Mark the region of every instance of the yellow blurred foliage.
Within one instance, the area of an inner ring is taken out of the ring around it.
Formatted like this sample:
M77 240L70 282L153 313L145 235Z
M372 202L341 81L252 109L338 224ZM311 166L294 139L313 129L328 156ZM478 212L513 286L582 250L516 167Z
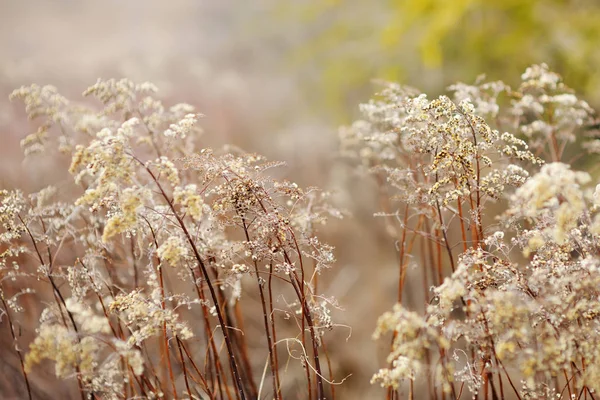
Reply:
M441 91L443 87L457 80L473 81L477 75L485 72L490 79L504 79L508 76L516 77L530 64L545 62L554 70L562 74L575 90L581 93L594 105L600 104L600 92L595 90L600 84L600 48L598 44L600 37L600 2L589 0L419 0L362 1L358 0L332 1L309 0L301 3L279 4L278 15L289 30L299 36L297 45L290 49L289 63L290 68L310 71L313 85L305 86L316 106L329 108L340 119L345 119L359 99L364 98L372 89L369 81L374 78L397 80L431 92Z

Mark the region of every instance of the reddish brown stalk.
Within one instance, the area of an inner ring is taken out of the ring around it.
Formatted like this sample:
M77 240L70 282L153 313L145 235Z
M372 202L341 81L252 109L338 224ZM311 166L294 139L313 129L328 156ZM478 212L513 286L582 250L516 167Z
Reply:
M386 391L386 400L393 400L393 396L394 390L390 387L388 387Z
M451 267L452 272L456 271L455 270L455 265L450 243L449 243L442 213L441 208L438 201L436 199L437 212L438 218L440 225L440 230L442 233L444 241Z
M166 361L174 398L177 399L178 395L170 357L169 345L168 341L166 321L163 321L162 332L163 341L162 344L164 351L163 357ZM159 259L157 268L159 272L159 283L161 291L161 309L166 311L165 295L163 273L163 269L160 263Z
M245 335L244 336L245 329L239 301L234 306L234 311L238 329L237 334L234 334L236 338L235 340L238 345L239 351L241 355L244 368L243 372L247 375L245 380L248 385L248 390L252 398L256 398L258 395L258 388L257 388L253 378L252 366L248 354L248 348ZM222 302L226 305L226 301Z
M317 400L325 400L323 386L322 375L317 344L315 329L305 296L300 292L298 278L294 271L293 275L295 279L291 281L294 289L295 290L300 301L303 309L305 309L305 314L304 316L309 327L309 332L310 332L313 350L313 357L315 364L315 370L317 389Z
M401 260L400 275L399 290L398 299L400 303L402 300L403 290L405 282L405 277L407 269L407 265L408 263L404 261L407 254L411 254L415 241L418 236L417 232L414 232L407 247L403 251L401 255L402 262ZM417 224L416 229L417 230L419 229L423 221L423 217L421 216Z
M436 267L438 282L440 285L443 281L443 272L442 257L442 253L440 235L441 232L440 229L435 229L435 235L437 239L436 242Z
M167 363L167 368L173 392L173 397L177 400L178 396L170 356L167 332L166 321L163 321L162 331L161 358L165 359ZM160 258L156 255L154 256L155 263L153 263L153 267L158 270L160 291L161 291L161 308L164 312L166 309L165 294L163 271ZM158 242L154 230L148 220L146 220L152 235L155 247L158 248Z
M477 148L478 144L476 130L468 116L457 106L455 105L456 110L460 113L467 122L470 128L472 134L474 147L476 152L476 157L475 155L476 163L476 208L474 208L471 200L471 209L475 211L476 216L476 220L475 224L478 229L472 230L472 235L479 236L480 240L483 240L483 230L481 222L481 203L480 182L481 176L480 157ZM473 246L476 247L478 246L478 238L474 236L474 241ZM470 199L471 199L471 195L469 195Z
M271 325L272 339L273 343L277 343L277 338L275 326L274 312L273 299L272 284L273 272L273 266L271 262L269 270L268 286L269 304L269 317ZM279 389L276 393L276 399L281 400L281 386L280 382L279 373L278 352L275 346L273 349L276 384Z
M194 241L189 233L185 224L182 218L176 211L172 201L168 197L162 186L152 171L138 159L134 157L146 170L152 178L177 221L185 236L193 252L193 254L201 270L207 284L211 297L216 309L218 318L225 341L229 357L229 361L238 391L242 400L246 399L241 378L234 355L232 344L228 329L219 306L217 294L213 286L207 269L202 259Z
M422 271L423 275L422 284L422 289L425 300L425 309L429 302L429 298L428 294L430 285L429 269L431 268L431 260L428 259L428 255L426 249L426 239L422 237L420 241L420 256L423 264ZM428 354L429 349L425 350Z
M156 389L152 384L148 386L152 392L156 392L158 390L161 392L165 393L168 391L163 387L163 383L160 379L152 362L152 359L149 352L147 346L147 342L146 344L145 340L139 348L142 353L145 353L146 362L148 365L152 375L151 377L156 385ZM150 381L150 379L142 375L143 379L146 383L147 386Z
M50 266L46 275L53 289L53 294L64 325L68 330L68 325L63 314L63 307L71 322L76 335L75 336L78 343L79 343L79 335L77 326L71 313L67 308L63 297L52 277L51 270L53 262L49 248L48 247L49 261ZM45 265L44 261L38 246L37 242L29 228L20 215L16 215L24 227L33 245L39 260L41 266ZM83 400L85 399L85 394L83 388L83 384L79 366L77 362L75 366L77 377L77 381L80 394ZM92 397L93 393L91 393Z
M471 223L471 231L472 241L471 245L475 248L479 247L480 240L483 240L483 232L481 224L481 215L479 210L477 206L473 203L472 194L469 194L469 203L472 211L475 211L475 218L472 218ZM479 197L479 192L476 196Z
M569 394L569 398L572 398L574 394L573 393L571 388L570 381L576 377L576 374L572 374L574 375L569 380L565 369L563 369L563 373L566 381L567 382L566 384Z
M135 390L134 380L137 381L141 391L144 396L146 395L144 390L143 383L136 377L131 368L125 360L124 357L121 357L122 363L123 363L122 368L127 371L130 376L129 381L131 391L136 397L138 394L136 388ZM107 310L102 297L95 289L94 292L96 295L102 308L104 316L107 320L112 333L115 338L120 340L124 340L124 335L122 330L118 333L114 327ZM84 262L78 257L75 262L79 262L88 274L88 277L94 286L96 285L93 278ZM124 380L124 393L127 394L126 386L127 382ZM119 326L120 329L120 323Z
M391 205L389 201L389 196L384 192L386 189L386 184L385 186L386 181L384 177L376 173L375 179L380 192L379 198L380 202L380 206L383 211L385 215L391 215ZM386 218L386 222L392 231L394 225L389 221L391 217Z
M131 236L130 239L131 250L132 258L132 267L134 278L134 288L138 288L138 274L136 262L135 245L133 236Z
M462 395L465 383L466 382L462 382L461 387L460 385L460 390L458 395L458 399L460 399Z
M308 325L313 349L313 358L315 362L315 370L317 389L317 400L324 400L324 393L322 376L322 372L320 364L315 329L305 295L305 284L304 279L300 280L294 270L291 282L293 287L297 294L302 306L302 341L304 347L304 319ZM304 271L302 253L300 249L294 233L290 228L288 232L292 238L295 246L295 250L298 255L298 260L300 265L302 277L304 277ZM292 261L284 247L281 238L278 237L277 239L282 249L285 261L292 265ZM264 213L269 214L261 199L253 190L252 192ZM312 399L312 393L309 381L309 400ZM310 372L308 376L310 379ZM294 283L295 278L296 284Z
M245 391L252 398L256 397L257 391L253 381L251 371L249 359L245 349L244 338L242 327L238 327L231 335L231 338L236 358L240 359L243 367L240 372ZM227 327L234 327L239 324L235 323L231 315L227 300L223 291L218 291L217 293L221 307L221 311L224 316ZM214 282L219 282L218 273L216 269L211 269L213 276ZM210 257L208 262L211 262ZM241 333L238 329L242 330Z
M11 317L10 311L5 299L4 295L4 291L0 289L0 299L3 304L5 313L7 317L7 320L11 335L15 346L15 350L19 358L21 371L25 382L28 396L29 400L32 400L32 394L28 376L25 370L23 358L17 342L17 338L14 330L14 326Z
M506 369L502 363L497 357L496 359L497 361L503 370L512 389L518 400L522 400L522 398L520 396L519 392L514 384L511 379L510 376L506 370Z
M334 379L333 371L330 358L327 349L325 342L326 341L322 341L321 344L323 348L323 352L326 358L327 363L329 372L329 381L333 383ZM330 385L331 395L331 399L334 400L335 398L335 385Z
M253 261L257 281L263 314L263 321L267 342L271 372L273 389L273 395L277 396L280 391L276 377L276 371L274 354L274 347L271 336L269 325L264 292L264 282L259 275L259 270L257 261ZM246 239L249 243L251 240L245 218L241 216L239 210L238 215L241 219Z
M458 196L457 202L457 206L459 214L459 218L461 231L461 237L463 244L463 251L466 252L468 248L468 244L465 225L464 220L462 208L462 198Z
M298 245L296 241L296 246L301 273L301 280L299 284L301 296L299 299L302 303L306 302L305 293L305 281L304 276L305 276L302 256ZM301 307L301 328L302 332L301 339L303 347L306 347L305 336L306 327L305 326L305 320L308 324L308 320L305 312L309 312L308 307ZM316 375L317 392L322 394L323 390L322 383L319 371ZM310 388L310 369L306 368L309 390L309 400L312 400L312 391ZM311 334L313 341L313 350L315 350L314 334L311 330ZM316 351L313 356L318 360L318 354ZM265 213L267 213L261 201L260 203ZM292 264L291 259L288 258L288 263ZM295 242L295 237L292 231L291 233L294 240ZM318 393L317 395L317 400L321 399ZM310 328L309 329L312 329L312 325L309 324ZM281 246L282 245L281 241L278 237Z
M215 373L217 381L217 385L221 399L223 399L223 386L229 400L232 398L227 381L227 377L222 367L212 332L212 328L209 317L209 311L206 302L206 298L203 290L200 289L196 283L194 285L197 295L200 300L203 313L204 323L206 336L209 347L209 356L211 353L214 360L215 368ZM196 282L196 277L194 271L190 267L190 273L194 282ZM220 381L223 380L223 383Z
M178 348L181 363L183 372L185 385L188 393L189 398L192 399L192 395L189 384L188 379L188 377L186 365L183 356L182 348L180 339L176 336L175 337L175 338Z
M400 241L399 257L399 261L400 269L398 279L398 303L402 303L402 295L404 283L404 266L405 250L406 242L407 228L409 213L409 204L407 203L405 207L402 225L402 233Z
M551 146L550 145L551 150L552 160L553 162L557 162L560 161L562 155L560 154L559 145L556 137L556 133L554 128L552 128L550 132ZM549 112L548 122L551 127L553 124L553 112L552 107L550 107Z
M63 307L70 320L72 325L75 332L75 336L78 343L80 342L78 329L73 316L71 312L67 309L65 300L58 288L51 275L49 273L47 276L53 288L54 292L58 297L60 301L58 305L62 317L62 307ZM76 363L75 367L76 369L80 393L83 399L85 398L85 394L83 388L83 384L79 364L80 363ZM93 396L95 394L89 393Z
M501 399L504 400L505 398L503 386L502 374L499 371L498 374L497 373L499 383L500 395ZM498 361L495 353L494 351L494 356L496 363L497 365L498 363Z
M185 352L187 357L196 373L202 382L203 385L206 393L208 394L211 400L216 398L215 397L213 393L210 389L208 385L208 383L199 369L193 359L190 355L185 345L182 341L178 339L178 344L183 351Z

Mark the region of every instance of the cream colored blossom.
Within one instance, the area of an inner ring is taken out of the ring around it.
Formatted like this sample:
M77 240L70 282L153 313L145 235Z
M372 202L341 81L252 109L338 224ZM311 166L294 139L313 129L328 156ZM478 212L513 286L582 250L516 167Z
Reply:
M198 194L197 185L193 184L189 184L183 188L179 187L175 188L174 195L174 202L183 206L183 211L191 216L194 220L199 221L203 214L204 202L202 201L202 197Z
M157 250L157 254L159 258L163 261L168 263L172 266L177 266L178 263L188 255L188 249L186 245L182 239L178 236L170 236L167 240L163 242Z

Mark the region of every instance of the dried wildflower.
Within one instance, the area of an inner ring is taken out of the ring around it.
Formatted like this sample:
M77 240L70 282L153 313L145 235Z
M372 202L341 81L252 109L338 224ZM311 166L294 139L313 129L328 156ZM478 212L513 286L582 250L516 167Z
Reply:
M166 137L176 137L185 138L187 134L191 131L197 121L198 116L195 114L186 114L180 121L175 124L171 124L168 129L163 132Z
M183 206L183 212L189 214L194 220L199 221L203 214L204 203L201 197L197 192L197 185L193 184L189 184L184 188L176 187L174 193L174 202Z
M519 130L528 137L530 147L537 150L543 150L547 149L553 161L559 161L565 144L574 142L581 129L592 122L593 111L586 102L577 98L569 87L565 85L559 75L549 70L546 64L530 66L522 76L522 83L517 93L517 99L513 102L512 112L519 117Z
M522 186L517 190L511 200L514 205L507 211L511 215L516 215L522 217L544 220L547 226L544 231L550 233L555 241L560 244L564 243L567 234L576 227L586 208L583 191L581 186L587 184L591 179L588 173L571 171L568 165L561 163L551 163L543 166L540 172L532 177Z
M128 188L121 193L119 197L119 211L112 214L106 223L102 237L102 241L105 243L113 236L117 234L133 230L138 222L137 211L142 205L142 200L140 195L134 189Z
M421 371L423 367L422 363L425 358L426 350L436 347L446 348L450 345L445 338L435 328L430 326L422 317L405 309L399 304L394 306L393 312L386 312L378 319L377 328L373 336L376 340L382 335L390 331L395 333L392 350L388 357L388 361L393 367L389 369L383 368L372 378L371 383L378 382L385 387L398 388L401 381L405 379L413 380Z
M379 319L375 337L393 331L393 340L387 368L381 369L372 380L388 388L388 396L403 389L403 381L429 381L431 399L441 390L459 398L458 382L476 396L482 389L496 397L506 396L506 385L499 389L496 382L507 382L518 398L562 398L560 392L592 394L598 387L598 353L595 349L599 342L598 240L600 229L600 195L586 187L592 177L587 173L574 171L560 160L567 144L574 142L579 129L588 124L593 113L546 65L536 65L524 72L521 85L515 92L500 82L453 85L454 99L444 96L434 99L390 84L376 100L361 107L365 118L340 132L344 154L358 158L378 177L388 208L377 215L384 216L400 253L399 299L407 287L405 276L413 243L421 240L421 249L432 252L421 259L425 284L434 283L427 303L419 312L409 311L400 303ZM508 211L497 213L500 225L491 225L489 201L508 202ZM554 162L546 165L531 150ZM520 391L514 384L519 378L524 382ZM396 211L394 201L402 202ZM520 132L528 141L517 138Z
M26 370L31 371L32 367L45 359L50 359L56 362L55 371L56 377L65 377L73 373L74 369L77 364L78 358L77 343L74 334L64 327L60 325L44 325L39 329L37 337L30 346L30 350L25 359L25 366Z
M160 259L164 261L169 263L170 265L175 266L183 259L187 256L188 250L185 244L181 238L177 236L170 236L157 250L157 254Z
M185 395L214 397L217 392L244 398L259 398L252 360L265 349L269 356L273 395L288 393L287 383L282 384L279 356L282 343L289 337L312 349L312 355L299 360L308 371L307 384L317 399L325 394L325 370L321 364L325 333L334 328L331 310L336 300L325 296L317 289L317 275L334 264L333 248L317 239L318 229L329 218L343 215L327 204L328 194L312 188L304 189L292 182L276 182L268 172L283 164L231 147L215 151L196 145L201 129L197 124L200 115L189 104L166 105L156 97L153 84L111 79L100 80L83 93L99 100L101 105L88 108L62 98L54 88L29 87L16 91L13 97L23 99L32 117L43 116L37 132L24 140L23 147L28 154L43 149L51 156L49 142L57 136L55 149L70 154L73 183L27 195L17 191L0 191L0 282L34 283L36 290L25 288L6 297L5 309L20 313L19 296L26 293L36 302L55 300L41 315L37 334L24 361L28 370L44 359L54 360L59 378L75 377L81 394L111 399L143 395L149 398L181 397L194 379L198 392ZM262 314L260 332L255 336L256 324L243 322L257 313ZM264 337L263 348L250 344L250 337ZM285 320L295 317L297 326ZM205 368L198 376L197 365ZM202 339L190 341L197 334Z
M135 291L127 294L118 295L115 299L109 306L110 310L116 313L131 330L131 336L128 341L129 345L141 346L142 342L151 337L158 335L161 331L163 324L167 326L172 335L178 337L183 340L193 337L193 334L186 323L178 321L178 315L171 310L163 309L160 303L153 299L149 299L139 291Z

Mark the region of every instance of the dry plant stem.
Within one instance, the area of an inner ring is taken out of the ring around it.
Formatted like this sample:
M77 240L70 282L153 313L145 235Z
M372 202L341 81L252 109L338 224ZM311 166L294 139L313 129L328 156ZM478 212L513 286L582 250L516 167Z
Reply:
M29 400L32 400L32 394L28 376L25 370L23 358L21 354L21 351L18 346L17 339L16 334L15 336L14 328L9 309L4 296L4 291L0 288L0 300L2 301L3 305L7 318L8 325L10 330L12 339L15 346L15 350L19 358L21 371L25 382L28 396Z
M162 345L164 349L164 353L163 357L166 361L174 398L177 399L178 397L175 380L172 367L167 334L167 330L166 321L163 321L162 332L163 340ZM166 310L165 295L163 269L160 264L160 260L158 260L159 278L159 282L161 293L161 306L162 310Z
M407 254L411 254L415 242L418 235L415 231L411 237L409 242L405 249L403 247L400 257L401 257L400 266L399 296L398 297L400 303L402 302L403 288L404 288L406 272L409 263L405 261ZM423 220L422 215L418 222L415 230L419 230Z
M502 374L499 372L497 373L499 384L499 386L501 399L505 399L503 384ZM495 351L494 352L494 358L496 362L496 367L498 364L498 362Z
M166 320L165 322L164 320L162 328L162 339L161 348L162 358L166 360L168 373L172 388L174 398L177 399L178 397L175 380L172 367L170 356L167 332ZM165 293L163 271L160 258L154 255L153 260L155 259L154 268L158 269L160 292L161 290L161 309L166 311ZM150 223L146 220L150 229L156 249L159 246L156 238L155 232Z
M229 357L229 361L239 394L242 400L247 399L244 391L243 384L234 355L231 339L221 311L219 305L217 295L211 281L205 265L191 236L188 231L186 226L180 215L176 211L172 201L168 197L162 186L152 171L140 160L134 157L148 172L160 191L162 196L171 210L190 245L210 291L211 297L217 311L217 315L226 344Z
M556 133L554 128L552 128L550 132L550 139L551 143L550 144L552 160L553 162L557 162L561 160L561 156L558 143L556 136ZM551 108L549 111L549 125L552 126L553 124L553 111Z
M273 343L277 343L277 338L276 334L274 314L273 297L272 285L273 271L273 265L271 262L269 269L270 273L268 275L268 285L269 307L269 317L271 326L272 338ZM279 373L279 365L277 348L273 346L274 364L274 368L275 374L276 384L279 389L275 394L277 400L281 400L281 387Z
M136 262L135 245L133 237L134 236L130 237L131 252L132 258L132 267L134 278L134 287L137 288L138 286L138 274Z
M325 355L328 367L329 373L329 378L330 382L334 382L334 378L333 371L329 354L327 350L327 347L324 340L323 342L322 340L321 344L323 348L323 352ZM335 398L335 385L330 385L331 395L331 399L334 400Z
M142 380L148 387L152 392L156 392L157 389L152 384L149 379L152 378L156 386L161 392L165 393L167 391L163 387L160 379L157 373L151 360L150 354L145 343L144 343L140 350L145 353L145 356L148 363L151 374L150 378L144 375L142 376Z
M185 385L188 393L189 398L192 399L192 395L189 384L187 370L184 358L183 357L183 353L180 339L176 336L175 337L175 338L178 348L181 363L183 372Z
M522 400L522 399L517 388L515 386L510 377L510 376L507 371L502 362L496 356L496 359L498 363L504 372L514 393L518 400Z
M254 384L251 373L249 371L249 361L245 352L242 340L244 333L237 330L243 327L238 327L231 315L227 299L222 291L217 291L219 302L221 305L221 313L224 315L225 321L228 327L236 327L235 331L231 334L231 339L236 359L241 360L242 367L240 370L240 375L244 386L244 390L251 398L255 398L257 394L255 394L252 388ZM213 274L213 282L219 282L218 272L214 269L209 269ZM209 264L214 261L210 258L208 259Z
M457 207L459 214L459 223L461 230L461 235L463 246L463 251L467 251L468 247L468 243L467 239L466 230L464 222L464 218L462 208L462 198L459 196L457 200Z
M572 375L571 378L567 379L565 384L561 392L560 393L561 398L565 390L569 387L569 383L574 379L575 379L575 375ZM572 393L570 393L569 396L569 398L572 398ZM570 387L569 390L570 392Z
M471 209L476 211L476 219L475 224L480 229L472 230L472 235L476 235L483 239L483 230L481 222L481 201L480 184L481 176L480 157L479 152L476 152L475 158L476 162L476 209L474 209L473 204L471 200ZM477 149L478 144L477 139L477 135L474 127L471 120L467 116L462 110L461 108L455 105L455 109L462 115L469 125L472 134L474 147ZM477 248L478 238L474 238L474 246ZM471 193L468 197L471 199Z
M208 356L214 360L215 371L214 371L217 381L217 386L221 400L225 398L223 394L223 386L225 389L228 399L232 398L227 381L227 377L220 362L219 353L216 346L212 332L212 328L209 317L209 310L206 304L206 297L203 290L197 284L193 284L198 297L201 300L205 330L205 334L208 345ZM191 267L190 272L193 282L197 281L196 275ZM214 392L214 388L213 386L212 392Z
M57 295L60 302L57 301L58 307L62 316L62 308L63 306L72 324L74 329L77 342L79 343L79 334L78 329L73 316L71 312L67 309L65 300L58 288L49 272L47 276L53 288L55 295L55 299ZM85 398L79 365L78 362L75 366L77 375L77 380L80 392L83 400ZM68 328L68 326L63 318L66 327ZM91 393L91 397L95 397L93 393Z
M443 281L443 274L442 255L441 242L442 244L441 231L440 229L435 229L436 245L436 264L435 262L438 280L438 284L441 284Z
M398 290L398 302L402 304L402 298L404 282L404 262L405 250L406 242L407 228L409 213L409 204L405 205L403 220L402 225L402 235L400 241L399 261L400 269L399 273Z
M272 380L273 390L273 395L278 397L280 391L276 377L276 372L273 341L272 342L268 319L265 296L264 293L264 283L262 279L259 275L258 262L254 261L255 274L259 291L259 292L263 314L263 320L267 342ZM238 216L241 218L246 239L249 243L251 241L248 230L246 219L238 212ZM271 269L270 273L273 273Z
M215 342L212 333L212 329L209 318L209 311L206 305L206 299L202 290L194 283L194 287L198 297L201 302L201 306L203 313L206 341L207 339L208 354L210 358L214 359L215 369L215 373L217 380L217 386L219 390L221 399L223 397L221 378L222 376L224 380L224 385L227 391L228 399L231 399L231 395L227 383L225 374L223 372ZM159 247L155 231L150 222L144 217L143 217L150 230L154 242L155 248ZM189 269L193 282L196 282L197 279L192 268ZM190 357L190 361L194 362ZM214 392L214 386L212 392Z
M76 335L75 336L78 343L79 343L79 335L77 326L72 315L68 310L64 299L52 277L51 272L51 268L53 264L51 254L48 247L49 259L49 264L50 266L46 275L53 289L53 294L59 310L64 325L68 330L69 328L63 314L63 306L73 326ZM38 246L37 242L29 228L20 215L18 215L18 218L24 227L33 245L39 260L41 266L45 265L44 261ZM83 383L81 380L80 368L78 363L76 363L75 367L77 375L77 381L80 394L83 400L85 399L85 396L83 388ZM90 396L94 397L93 392Z
M300 265L301 273L301 280L299 284L300 288L300 293L302 294L302 298L298 298L301 302L305 302L305 290L304 269L300 250L298 249L298 256ZM301 307L301 326L302 334L301 339L303 347L306 347L305 336L306 327L305 326L305 321L307 321L305 313L306 312L305 307ZM307 376L309 384L309 400L312 400L312 391L310 388L310 382L311 372L309 368L306 368ZM318 392L322 391L322 386L319 386L320 377L318 376L316 377L317 383L317 390ZM316 352L315 352L315 357L319 358ZM317 395L317 399L320 399L319 395ZM313 338L313 347L314 345L314 335ZM291 263L291 260L288 261ZM266 214L266 208L265 211Z
M402 303L403 289L404 288L407 265L405 261L406 255L411 253L416 239L418 236L417 232L420 228L424 218L420 216L416 226L411 237L410 242L406 246L406 238L408 227L408 203L405 207L403 222L402 235L400 241L399 264L400 266L398 288L398 303ZM399 392L391 390L387 395L391 397L400 398ZM391 342L392 347L397 336L397 332L393 333ZM409 382L412 386L412 381Z
M207 306L203 304L203 315L207 340L209 344L209 355L214 361L215 368L214 373L216 377L219 394L222 400L224 398L223 391L223 386L228 399L232 398L227 380L227 376L223 369L220 359L219 353L216 346L209 317L209 311ZM197 285L195 285L198 295L204 303L206 299L203 290L199 289ZM195 280L195 275L192 270L192 275Z
M566 386L568 390L569 394L569 396L571 399L574 395L572 391L570 382L575 379L576 375L574 373L570 379L569 379L567 374L565 370L563 370L563 372L566 382Z
M185 345L182 341L178 339L178 345L182 348L191 364L196 373L202 382L205 391L210 398L211 400L216 398L213 392L210 388L207 381L206 380L194 361L190 354Z
M300 280L296 272L292 272L293 277L290 281L295 291L302 306L303 320L302 327L303 331L302 336L303 347L304 345L304 319L308 325L312 341L313 353L313 357L315 364L315 370L317 389L317 400L324 400L324 393L322 375L322 370L320 364L315 329L305 295L304 279ZM302 275L304 277L304 271L302 254L294 233L290 228L288 232L292 238L294 243L296 253L297 253ZM277 239L282 249L284 258L286 262L292 265L292 261L284 247L281 238L278 237ZM253 190L252 192L264 213L269 214L260 197ZM309 393L311 399L312 397L311 392L309 387ZM310 377L310 372L308 376Z
M392 215L391 209L392 209L389 199L387 195L386 184L385 186L386 181L385 177L380 174L376 174L375 176L376 183L379 190L379 196L380 206L385 215ZM390 221L391 217L386 217L386 224L392 227L392 223Z
M307 382L308 400L313 400L313 396L312 383L311 373L310 369L306 366L304 366ZM305 348L304 332L303 330L301 340L302 338L302 347Z
M494 374L486 368L487 365L491 365L492 361L490 355L484 361L484 369L485 373L484 378L484 382L485 398L488 399L488 383L491 387L492 391L492 399L494 400L498 399L498 397L494 384L493 378ZM484 319L484 324L488 337L490 341L491 349L491 353L498 365L498 360L496 355L495 344L492 336L490 332L487 320L483 311L482 310L482 315ZM501 399L504 400L504 393L503 389L501 373L498 373L500 392Z
M258 392L253 377L251 366L247 352L247 346L245 340L243 323L241 313L238 313L237 303L234 307L234 312L236 312L236 323L232 317L231 314L227 299L222 291L218 291L219 301L222 306L222 312L228 327L236 327L236 330L231 334L232 343L238 359L241 359L242 367L243 367L240 372L245 391L252 398L257 398ZM212 269L214 282L219 282L219 277L216 269ZM211 264L213 259L208 259Z
M300 291L299 287L298 278L294 272L295 282L293 279L292 284L302 305L303 309L305 309L305 316L309 329L311 335L313 350L313 358L315 362L315 370L317 389L317 400L325 400L323 386L322 375L316 338L313 321L304 296Z
M133 373L131 366L127 363L123 357L121 357L122 361L122 366L123 370L127 370L129 375L129 380L131 391L137 397L137 391L133 382L136 381L140 387L143 396L147 395L146 394L143 385L143 381L140 381L138 377ZM120 340L124 340L124 336L122 330L120 329L120 333L118 334L110 318L102 297L96 290L93 291L98 299L103 311L103 313L108 323L112 333L115 338ZM89 270L83 261L79 257L75 260L85 269L88 274L88 277L94 286L97 286L91 274L89 274ZM124 381L124 386L128 383ZM125 389L124 388L124 393L127 393Z
M239 351L242 357L242 361L244 365L244 371L246 374L246 381L249 385L249 392L252 398L256 398L258 395L258 388L257 388L253 378L252 366L249 359L248 352L248 347L245 334L244 336L245 328L243 318L239 302L236 302L234 306L234 311L239 331L236 331L235 337L237 342L239 342ZM222 304L228 304L224 299Z
M146 343L142 343L142 347L146 353L146 358L152 372L153 377L156 384L160 389L162 393L167 391L163 387L163 381L159 378L153 365L150 358ZM144 218L150 229L155 246L157 246L157 242L154 230L153 229L148 220ZM117 320L120 336L124 338L125 336L119 320ZM115 297L115 293L111 286L106 285L113 298ZM149 386L154 393L155 389L150 384ZM146 384L151 383L146 378ZM107 271L110 268L106 267Z
M293 271L293 276L296 281L296 285L294 285L294 280L291 280L293 286L297 293L299 299L303 305L302 309L305 314L304 317L309 327L313 350L313 357L315 364L315 370L317 390L317 400L325 400L322 370L320 364L318 347L314 325L304 290L304 280L300 281L295 271ZM303 263L300 249L296 240L294 233L290 230L289 232L294 242L302 272L304 271L302 265ZM286 251L284 249L284 253L289 263L291 261L287 255Z
M456 271L455 270L455 266L454 259L449 241L448 240L447 233L440 205L439 206L439 201L436 200L437 213L440 226L440 229L448 256L451 267L452 272Z

